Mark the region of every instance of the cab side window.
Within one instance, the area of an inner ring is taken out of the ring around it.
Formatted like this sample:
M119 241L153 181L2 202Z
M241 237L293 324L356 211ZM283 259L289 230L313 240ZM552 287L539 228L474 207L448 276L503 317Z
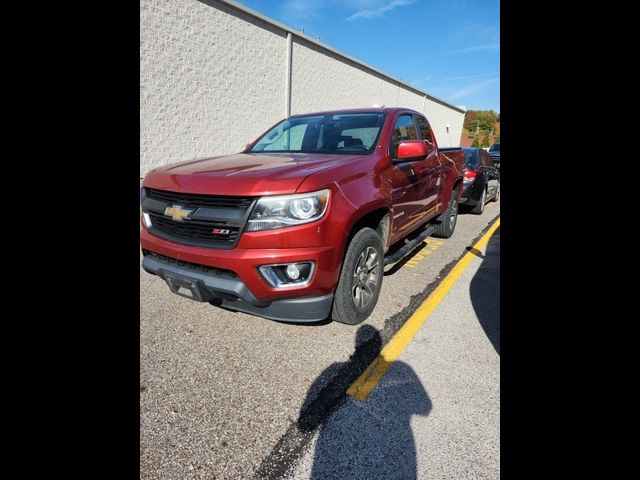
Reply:
M428 123L424 117L416 115L415 117L418 127L420 131L421 138L425 143L428 149L433 148L433 141Z
M411 115L401 115L396 121L394 128L393 135L393 143L396 144L402 141L407 140L416 140L418 139L416 127L413 120Z

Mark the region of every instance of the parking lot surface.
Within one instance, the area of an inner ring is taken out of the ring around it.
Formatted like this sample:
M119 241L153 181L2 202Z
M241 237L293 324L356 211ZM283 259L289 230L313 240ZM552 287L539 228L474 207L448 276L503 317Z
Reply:
M296 478L324 477L312 471L319 435L342 415L354 422L361 405L344 393L452 266L499 215L500 202L487 204L484 215L461 214L452 239L428 239L413 256L394 266L387 266L379 302L371 317L358 327L333 322L323 325L291 325L224 310L172 294L163 280L140 270L140 475L142 479L187 478L209 479L278 478L289 471ZM457 281L458 294L467 301L443 303L413 340L428 350L418 351L412 343L368 398L377 405L375 415L397 419L393 398L415 397L420 411L407 413L411 427L399 432L392 445L380 435L373 434L374 452L384 453L386 449L412 458L421 473L421 461L441 465L451 461L455 468L432 469L425 478L474 478L472 468L466 477L453 475L488 450L495 460L494 446L498 439L496 409L499 367L499 336L488 319L483 326L477 313L469 314L469 289L475 278L477 289L496 284L477 275L483 269L474 265ZM349 457L352 444L341 442L340 455ZM408 392L401 387L406 378L412 378L414 389ZM486 478L495 478L495 464L490 459ZM487 302L485 310L495 309L496 301L476 298L476 302ZM484 393L474 401L472 388L479 388ZM460 400L456 407L450 403L452 396ZM483 368L472 369L478 361Z
M499 478L500 405L499 401L500 347L500 272L500 229L492 234L487 247L473 253L474 259L369 396L362 401L349 396L317 430L290 474L290 479L395 478L494 480Z

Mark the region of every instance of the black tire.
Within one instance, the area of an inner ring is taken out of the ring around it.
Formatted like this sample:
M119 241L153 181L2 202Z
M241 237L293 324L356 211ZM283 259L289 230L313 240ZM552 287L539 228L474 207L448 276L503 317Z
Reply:
M483 213L486 201L487 191L487 190L486 186L483 190L481 197L477 204L471 209L471 213L478 215L480 215Z
M363 228L356 233L349 244L345 256L339 281L335 292L332 313L332 319L338 322L351 325L356 325L367 319L375 307L379 297L383 278L384 258L382 241L379 235L373 230L369 228Z
M498 184L496 192L492 200L490 201L494 202L497 202L499 200L500 192L500 185Z
M458 202L458 193L456 189L451 193L451 197L446 211L442 215L440 224L435 224L435 229L433 236L441 238L449 238L453 235L457 221L459 203Z

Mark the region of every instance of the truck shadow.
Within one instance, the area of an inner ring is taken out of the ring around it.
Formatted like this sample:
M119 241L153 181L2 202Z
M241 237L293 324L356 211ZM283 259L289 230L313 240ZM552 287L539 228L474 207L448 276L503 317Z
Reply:
M499 226L488 242L485 255L475 249L468 249L483 260L470 284L470 297L476 316L486 335L499 355L500 351L500 228Z

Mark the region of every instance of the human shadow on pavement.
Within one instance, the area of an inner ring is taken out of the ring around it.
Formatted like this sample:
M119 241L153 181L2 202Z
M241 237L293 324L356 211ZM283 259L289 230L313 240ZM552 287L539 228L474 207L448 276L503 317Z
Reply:
M344 370L344 363L334 363L321 374L310 388L298 420L298 429L303 432L311 432L319 428L310 479L352 479L377 478L416 479L417 454L410 422L412 415L426 415L431 411L432 405L427 393L412 368L404 362L396 361L365 401L349 400L329 416L319 416L314 413L325 409L318 407L318 402L323 402L327 391L344 394L345 389L358 377L349 378L346 384L343 378L336 378L334 373ZM382 343L379 333L373 326L363 325L357 332L356 345L368 345L379 353ZM349 362L359 363L357 347ZM362 372L367 365L362 365L353 371Z
M491 342L496 351L500 356L500 227L498 227L489 241L481 264L470 284L470 297L476 315L487 337Z

